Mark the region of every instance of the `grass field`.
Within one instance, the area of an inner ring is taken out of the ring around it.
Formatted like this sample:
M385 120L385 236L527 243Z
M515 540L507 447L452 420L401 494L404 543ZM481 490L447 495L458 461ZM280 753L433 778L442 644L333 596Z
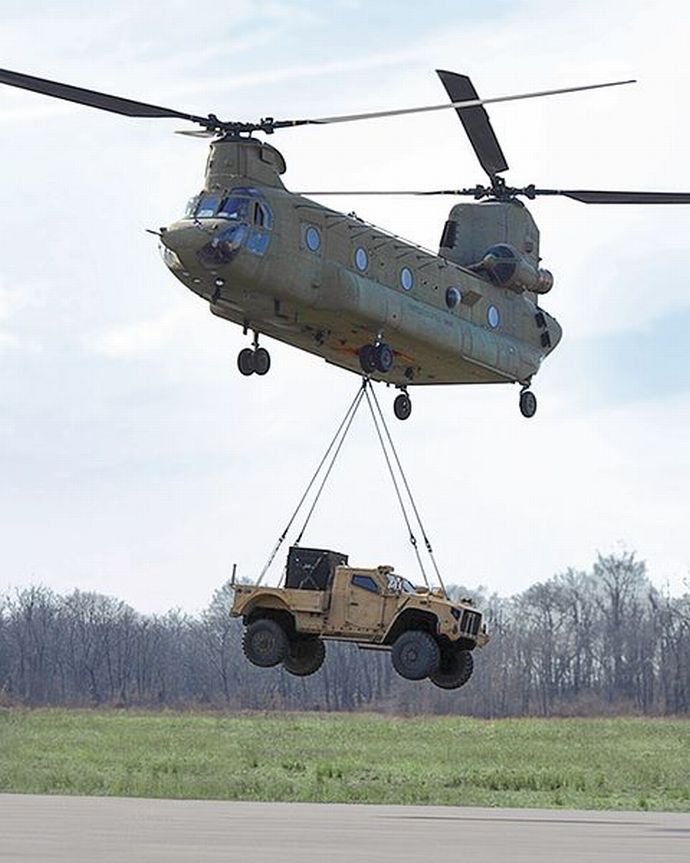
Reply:
M519 719L492 721L457 718L394 718L378 715L169 713L0 709L0 791L11 792L220 799L627 809L690 810L690 721L658 719Z

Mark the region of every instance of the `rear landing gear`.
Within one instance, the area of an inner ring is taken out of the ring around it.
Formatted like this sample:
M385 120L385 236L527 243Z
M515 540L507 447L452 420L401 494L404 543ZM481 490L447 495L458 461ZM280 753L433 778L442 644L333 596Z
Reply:
M412 410L412 405L411 400L406 391L402 391L394 400L394 412L397 419L402 420L408 419Z
M254 332L253 348L244 348L239 352L237 360L238 369L243 376L249 376L255 373L262 376L268 373L271 363L270 354L266 349L259 346L258 341L258 334Z
M519 405L522 415L527 418L531 418L535 415L537 408L537 400L535 395L530 390L525 388L521 391L519 399Z

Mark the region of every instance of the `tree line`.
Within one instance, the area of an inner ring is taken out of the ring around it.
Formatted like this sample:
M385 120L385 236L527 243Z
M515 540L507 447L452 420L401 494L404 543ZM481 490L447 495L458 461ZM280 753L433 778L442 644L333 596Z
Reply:
M487 647L476 652L474 676L464 688L453 692L441 691L428 682L414 683L396 676L387 653L363 651L352 645L328 643L326 660L320 671L308 678L295 678L282 669L258 669L247 662L241 651L242 622L228 616L233 589L228 583L216 592L206 611L195 617L174 610L162 615L142 615L118 599L82 590L63 596L39 585L0 595L0 704L141 707L220 707L232 709L372 710L402 713L457 713L485 717L536 715L595 715L605 713L678 714L690 713L690 592L676 598L665 594L650 582L644 563L630 552L598 556L589 572L570 569L509 598L455 586L448 591L456 598L471 596L484 613L492 639Z

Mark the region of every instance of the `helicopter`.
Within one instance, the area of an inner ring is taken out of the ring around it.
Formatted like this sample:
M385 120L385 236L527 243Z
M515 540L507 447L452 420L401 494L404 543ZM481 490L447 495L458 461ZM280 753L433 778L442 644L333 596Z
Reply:
M242 327L253 339L237 356L238 371L244 376L268 374L271 356L259 340L263 336L282 341L371 380L383 381L400 390L394 401L394 416L405 421L413 410L408 388L419 385L511 383L520 385L519 409L527 419L535 415L538 403L530 386L542 363L561 341L562 327L539 303L555 284L551 272L541 267L538 226L521 198L558 195L589 204L690 204L690 193L548 189L508 186L503 175L509 168L484 105L634 83L620 81L481 99L468 75L436 70L450 100L444 104L310 119L277 120L269 116L257 122L221 121L216 115L200 116L8 70L0 70L0 83L130 117L183 119L202 127L180 133L212 138L203 189L190 200L181 218L158 230L164 262L175 277L208 304L212 314ZM436 190L292 192L282 183L286 162L276 147L256 137L293 127L357 121L454 108L489 183L465 188ZM472 198L453 206L443 228L438 251L428 250L359 218L324 206L311 198L337 194L364 195L446 195Z

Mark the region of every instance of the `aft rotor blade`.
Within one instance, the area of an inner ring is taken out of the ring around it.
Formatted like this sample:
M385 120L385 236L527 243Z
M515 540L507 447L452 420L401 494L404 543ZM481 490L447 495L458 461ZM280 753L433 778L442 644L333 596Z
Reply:
M54 81L40 78L9 70L0 69L0 83L39 93L56 98L115 113L132 117L159 118L173 118L184 119L207 125L210 119L167 108L99 92Z
M582 202L590 204L690 204L690 193L672 192L609 191L591 190L561 191L535 190L535 194L558 194Z
M487 104L520 100L603 88L635 83L635 79L582 86L486 98L482 99L478 98L429 106L422 106L383 111L290 121L272 121L273 129L310 124L328 124L381 118L442 110L446 110L450 108L470 108Z
M331 191L300 191L296 193L305 196L353 195L354 196L422 196L445 195L455 195L474 194L474 190L434 190L430 191L414 190L357 190L353 191L339 190Z
M508 170L508 164L490 122L488 114L482 104L471 107L457 107L456 111L482 167L493 182L498 173ZM442 70L436 70L451 100L455 104L465 101L479 99L477 92L468 76Z

